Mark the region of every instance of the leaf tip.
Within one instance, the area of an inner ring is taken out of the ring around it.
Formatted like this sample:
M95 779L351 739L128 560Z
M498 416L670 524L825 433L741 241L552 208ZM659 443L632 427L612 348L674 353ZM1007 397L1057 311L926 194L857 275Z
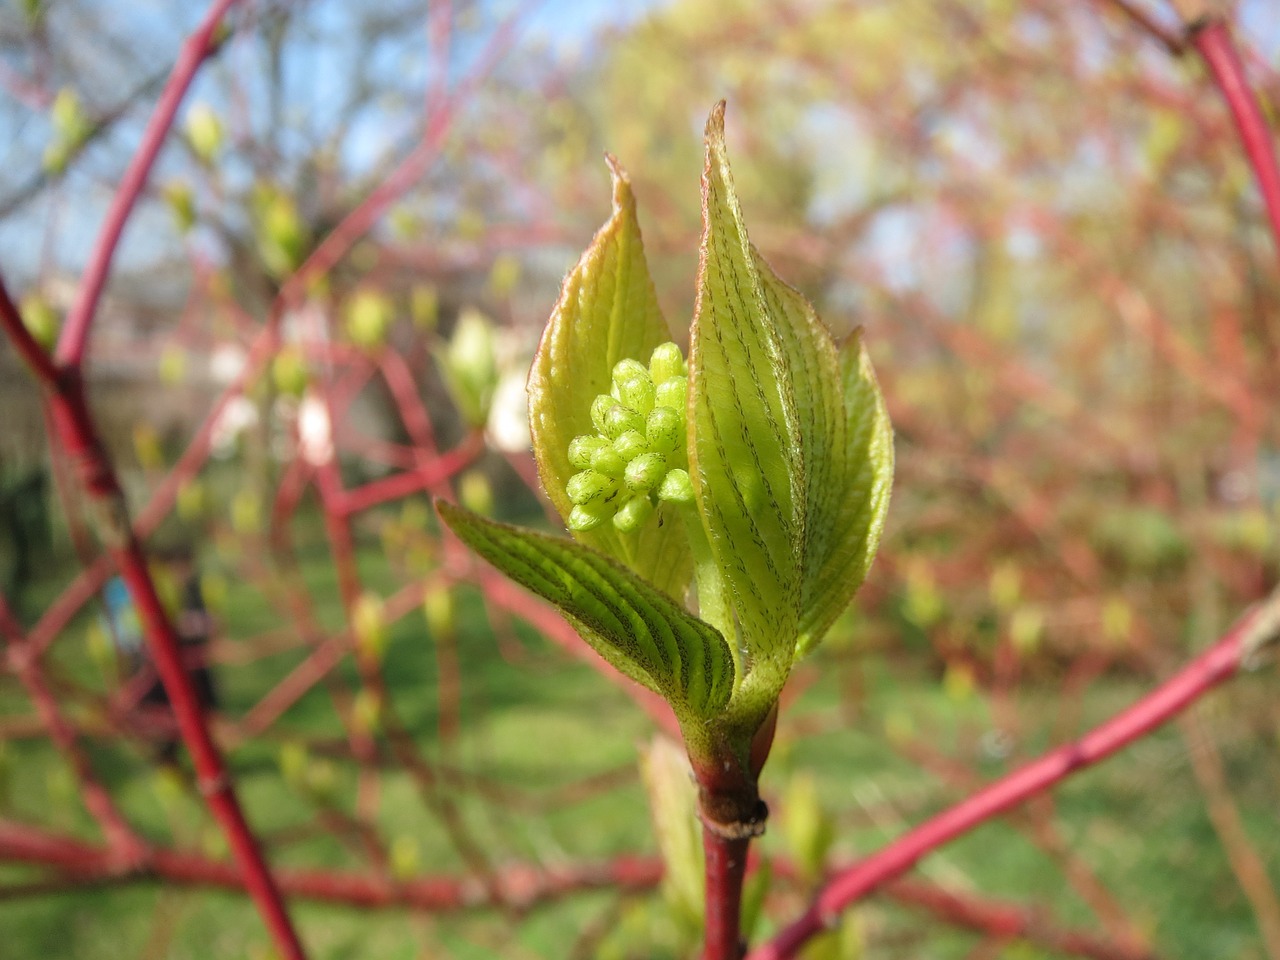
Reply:
M725 114L727 103L726 99L721 99L713 106L705 126L705 136L708 141L723 140L725 119Z
M443 523L451 530L455 530L455 522L459 517L462 511L460 507L441 498L431 497L431 503L436 513Z
M606 151L604 155L605 162L609 169L612 186L612 195L613 209L615 213L634 205L634 196L632 192L630 178L616 157L612 154Z

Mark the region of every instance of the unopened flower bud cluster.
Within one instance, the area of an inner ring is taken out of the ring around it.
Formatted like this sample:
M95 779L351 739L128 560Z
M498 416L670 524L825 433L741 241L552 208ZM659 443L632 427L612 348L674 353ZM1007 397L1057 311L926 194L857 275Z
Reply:
M651 517L659 500L681 503L692 503L693 493L687 469L685 418L687 387L687 366L678 345L666 342L653 351L648 367L634 359L623 360L613 368L611 393L599 395L592 404L591 414L597 435L575 437L568 447L569 462L581 471L570 478L565 489L574 506L566 524L574 531L588 531L610 520L620 532L634 532Z

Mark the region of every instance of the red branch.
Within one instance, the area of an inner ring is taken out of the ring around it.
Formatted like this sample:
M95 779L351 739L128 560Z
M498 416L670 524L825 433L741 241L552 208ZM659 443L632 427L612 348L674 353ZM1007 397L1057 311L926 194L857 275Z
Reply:
M373 481L352 490L335 490L332 505L333 510L338 516L345 517L364 511L376 505L436 487L474 463L485 451L484 437L482 432L474 432L455 448L441 455L425 460L420 466Z
M897 902L927 910L940 919L955 926L965 927L1000 940L1024 939L1053 951L1101 960L1153 960L1154 955L1149 950L1108 942L1082 932L1057 927L1036 911L1014 905L962 895L925 883L898 879L885 887L885 894Z
M276 874L282 889L291 897L369 909L405 907L441 914L504 905L521 909L572 894L602 888L637 892L651 889L661 880L663 868L659 859L626 855L602 864L576 864L555 869L519 863L501 868L491 884L483 884L473 877L423 876L396 882L379 875L313 870L282 870ZM927 911L944 922L998 938L1020 938L1052 950L1100 960L1150 960L1151 953L1113 945L1090 935L1056 925L1048 916L1015 904L952 892L925 882L897 880L885 888L885 895L898 902ZM54 835L25 824L0 822L0 859L50 866L61 872L58 880L0 888L0 894L36 894L122 878L110 862L108 851L79 840ZM208 859L195 852L156 848L127 875L136 880L155 878L174 884L217 887L237 892L242 889L230 864ZM774 866L782 874L793 872L785 861Z
M805 913L776 937L750 954L748 960L780 960L795 956L804 942L833 925L839 912L913 867L918 861L950 841L1036 795L1042 793L1070 775L1100 761L1160 726L1238 671L1243 660L1280 636L1280 591L1245 616L1215 644L1168 681L1128 709L1105 722L1080 739L1055 750L998 781L914 829L871 856L834 876Z
M28 643L4 596L0 594L0 634L8 643L7 658L8 664L26 689L48 734L76 774L86 808L98 823L111 851L116 854L122 864L132 863L143 854L144 846L95 774L88 757L80 745L76 730L64 714L29 649Z
M703 833L706 868L706 917L702 960L740 960L744 952L744 944L741 937L741 905L743 884L746 871L750 838L727 839L704 827Z
M516 865L502 868L489 883L473 877L424 877L397 883L380 876L309 870L280 870L277 876L282 890L295 897L368 908L402 906L444 913L496 905L522 909L572 893L603 888L624 891L650 890L661 878L661 862L653 858L623 856L606 863L551 867ZM107 850L75 839L49 834L25 824L0 822L0 858L52 866L84 882L116 875ZM133 876L138 879L156 877L170 884L217 887L239 892L244 887L235 865L209 859L193 852L157 848Z
M116 190L77 291L77 296L58 341L55 356L60 365L72 367L80 365L84 356L91 326L123 231L142 192L151 169L172 126L178 109L198 69L215 49L214 34L227 12L239 0L215 0L201 23L184 44L175 65L143 134L141 142Z
M78 467L82 484L98 511L100 536L104 539L136 606L151 656L173 709L184 742L192 754L201 791L210 810L223 829L245 883L277 945L287 960L302 960L306 956L257 841L244 818L219 751L212 738L196 688L183 660L179 638L158 594L144 552L129 523L125 499L114 470L100 442L85 400L83 382L74 370L59 376L51 403L59 441Z
M1256 97L1245 76L1244 68L1233 44L1226 24L1221 19L1214 19L1204 25L1190 28L1191 41L1206 63L1232 114L1247 157L1256 177L1265 205L1274 241L1280 255L1280 175L1271 134Z
M26 327L3 282L0 277L0 324L18 353L31 368L37 379L44 383L50 383L57 377L57 370L48 354L34 338Z

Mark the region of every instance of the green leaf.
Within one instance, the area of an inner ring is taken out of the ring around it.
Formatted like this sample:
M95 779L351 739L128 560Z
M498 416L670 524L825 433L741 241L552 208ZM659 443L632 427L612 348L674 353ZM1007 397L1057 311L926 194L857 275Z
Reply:
M653 349L671 338L656 297L645 258L630 182L615 160L608 157L613 183L613 212L566 281L535 355L528 382L530 426L542 484L562 517L567 519L573 506L564 487L577 470L568 459L568 446L575 436L595 434L589 407L596 396L611 391L613 365L626 358L647 362ZM692 560L675 505L660 504L655 518L633 533L622 534L607 523L587 532L574 533L576 538L625 564L678 601L685 597L692 570Z
M859 330L842 345L839 352L845 418L843 442L833 449L828 487L832 495L821 516L810 521L831 534L809 555L797 655L804 655L816 646L862 584L880 541L889 504L894 465L893 430Z
M667 699L682 722L707 720L722 711L733 689L735 677L731 650L717 630L693 616L647 582L601 554L581 544L493 522L442 501L436 506L444 522L470 547L505 574L555 605L591 646L618 670Z
M703 182L704 230L698 301L691 338L690 373L691 414L690 471L711 548L730 593L749 655L775 665L770 682L780 683L795 654L815 646L861 583L877 546L887 507L893 460L891 428L872 371L857 334L840 350L808 301L779 278L750 243L734 189L724 142L722 103L712 113L706 129L707 161Z
M762 274L760 259L749 242L733 186L724 144L723 102L712 111L706 130L706 163L703 179L703 232L697 300L690 347L690 476L712 553L723 576L749 652L756 658L776 659L784 677L792 653L799 615L806 489L801 417L784 337L771 302L786 297L772 273Z

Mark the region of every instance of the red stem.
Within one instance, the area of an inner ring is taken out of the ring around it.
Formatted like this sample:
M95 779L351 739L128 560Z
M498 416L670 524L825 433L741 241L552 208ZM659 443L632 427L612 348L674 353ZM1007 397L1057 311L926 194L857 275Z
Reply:
M728 839L703 826L706 887L705 895L706 913L703 960L741 960L746 950L741 933L741 911L742 891L746 870L749 838Z
M1202 26L1193 26L1189 29L1191 41L1206 63L1232 114L1246 154L1256 177L1265 205L1273 237L1280 255L1280 175L1271 134L1256 97L1245 76L1244 69L1224 21L1214 19Z
M426 460L415 468L372 481L352 490L335 490L332 503L333 511L340 517L348 517L382 503L397 499L435 487L470 466L486 450L482 432L473 432L458 446L443 454Z
M871 856L834 876L806 912L772 940L749 954L749 960L780 960L794 956L804 943L836 922L837 913L913 867L919 860L959 836L1049 788L1074 773L1100 761L1163 724L1239 670L1243 658L1280 635L1280 593L1274 594L1243 618L1221 639L1169 680L1128 709L1105 722L1080 739L1055 750L998 781L914 829Z
M23 322L20 313L10 297L0 277L0 323L18 353L31 368L37 379L44 383L52 383L57 375L57 371L49 355L34 338Z
M151 169L172 126L178 109L198 69L215 48L214 34L226 13L239 0L215 0L201 23L185 42L145 130L140 144L121 180L91 253L90 260L81 278L76 297L58 341L55 358L59 365L75 367L82 363L91 326L123 231L142 192Z
M406 906L437 913L497 906L521 909L571 893L596 889L649 890L661 879L662 863L654 858L623 856L602 864L580 864L558 867L519 865L504 867L488 885L473 877L430 876L394 883L384 877L317 870L284 870L279 873L280 884L291 896L368 908ZM75 878L90 882L112 871L108 850L76 839L49 834L29 825L0 821L0 859L50 865ZM186 851L155 849L135 876L156 876L169 884L218 887L239 892L244 886L235 866Z
M6 598L0 594L0 633L8 643L8 663L27 691L48 734L76 774L83 796L84 805L99 825L110 848L126 866L142 856L145 846L116 806L107 790L97 778L87 755L80 745L76 730L59 707L58 701L51 691L22 631L21 626L11 612Z
M1083 932L1059 928L1049 923L1036 911L1019 906L975 898L916 881L898 880L888 884L884 892L895 901L928 910L938 918L955 926L966 927L1000 940L1026 939L1055 952L1086 957L1096 960L1153 960L1154 954L1148 949L1107 942Z
M179 641L151 577L146 558L129 522L124 497L113 468L103 450L86 405L82 380L72 372L60 376L51 402L59 440L79 468L85 490L99 509L99 529L136 606L154 665L171 703L181 736L193 756L199 787L212 814L222 827L245 884L285 960L303 960L305 953L258 844L243 815L218 748L213 742L196 688L184 662Z

